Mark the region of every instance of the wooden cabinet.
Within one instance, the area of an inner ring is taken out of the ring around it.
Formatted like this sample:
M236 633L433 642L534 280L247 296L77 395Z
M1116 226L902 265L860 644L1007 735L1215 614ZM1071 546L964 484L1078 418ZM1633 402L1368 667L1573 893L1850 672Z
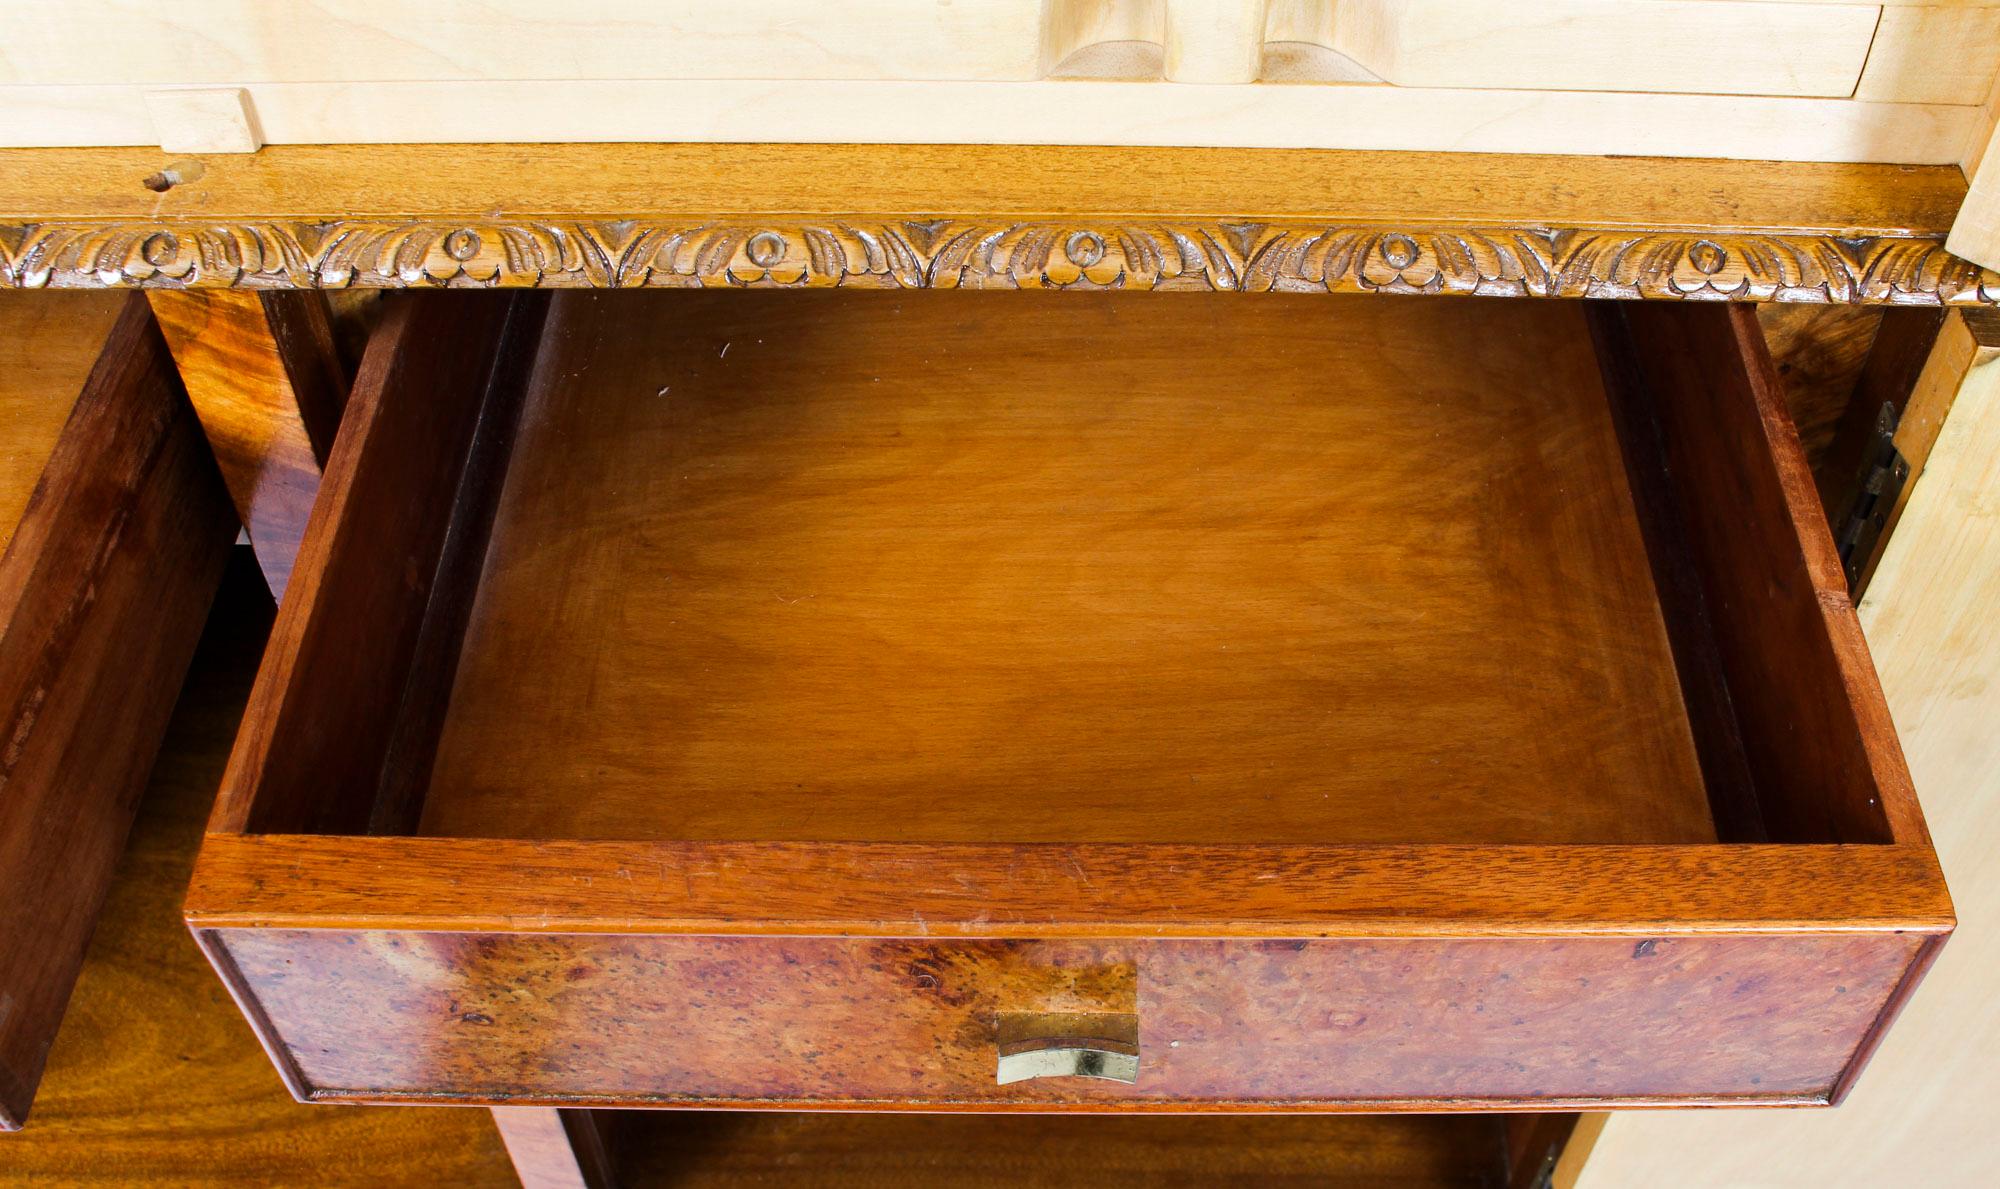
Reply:
M144 286L166 335L132 324L166 390L177 367L227 487L171 504L243 522L282 607L189 892L187 919L296 1095L309 1101L490 1104L523 1173L567 1184L604 1173L779 1177L811 1156L962 1181L1014 1153L1102 1153L1108 1167L1261 1176L1245 1144L1360 1182L1532 1184L1584 1106L1829 1103L1845 1094L1954 921L1823 516L1750 302L1984 307L2000 279L1941 250L1965 183L1950 167L1296 152L741 145L276 147L252 156L170 160L148 150L14 151L0 181L0 287ZM1909 390L1938 315L1836 310L1849 372L1807 431L1832 486L1863 457L1869 411ZM419 289L329 311L308 289ZM768 1108L762 1115L610 1112L597 1107Z
M217 584L236 523L208 449L143 299L111 294L25 294L0 292L0 335L8 360L0 369L0 1129L13 1130L25 1119L97 915Z
M831 292L408 294L369 344L199 861L187 915L296 1093L308 1100L1010 1111L1554 1109L1585 1104L1837 1101L1951 926L1951 910L1757 323L1749 307L1205 293ZM1001 1078L1003 1053L1044 1072L1135 1074Z

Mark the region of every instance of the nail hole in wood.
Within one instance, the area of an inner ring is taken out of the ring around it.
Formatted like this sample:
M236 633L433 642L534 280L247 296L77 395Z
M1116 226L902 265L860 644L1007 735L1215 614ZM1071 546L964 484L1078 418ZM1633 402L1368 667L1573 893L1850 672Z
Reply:
M206 171L199 161L184 160L175 162L162 170L149 175L142 180L142 185L147 189L156 193L163 193L178 185L195 181Z

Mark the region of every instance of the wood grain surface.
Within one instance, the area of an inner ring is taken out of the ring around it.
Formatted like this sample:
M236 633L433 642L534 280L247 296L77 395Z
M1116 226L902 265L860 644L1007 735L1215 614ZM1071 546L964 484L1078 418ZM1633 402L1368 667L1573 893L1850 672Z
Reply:
M114 294L73 293L55 294L0 293L0 410L0 554L4 551L37 484L87 377L125 301Z
M1249 843L1666 843L1713 839L1687 723L1596 365L1574 306L1116 295L1069 307L1009 294L559 295L515 446L425 803L423 832L460 837L850 841ZM1118 367L1091 367L1086 344L1112 342Z
M1945 234L1967 189L1956 167L1534 155L1131 147L1115 150L1118 168L1107 168L1104 149L1041 145L523 144L270 146L254 155L204 157L200 177L159 194L141 183L171 161L151 148L7 150L0 157L0 219L26 223L60 220L163 220L422 219L541 215L571 217L846 215L859 212L920 218L983 215L1025 220L1057 215L1330 220L1336 222L1678 229L1694 232L1828 232L1845 236Z
M1833 539L1755 317L1748 307L1692 307L1670 311L1633 305L1597 308L1601 316L1622 321L1662 435L1664 459L1688 533L1689 559L1701 579L1711 625L1760 806L1773 839L1927 843L1908 773L1851 605Z
M620 1184L605 1135L613 1119L604 1112L538 1107L494 1107L490 1112L523 1189L611 1189Z
M1733 624L1730 664L1833 655L1819 686L1772 694L1766 674L1740 684L1766 716L1800 712L1813 737L1745 729L1768 758L1798 751L1802 776L1756 772L1805 810L1766 821L1777 844L1341 845L1336 843L840 841L509 838L497 812L460 837L372 836L395 731L367 729L331 779L312 729L350 715L294 662L363 667L394 700L428 679L425 647L383 649L362 605L440 622L473 579L457 552L484 541L485 477L436 489L439 459L509 441L493 402L478 426L476 385L424 406L415 374L462 382L391 318L369 358L388 382L361 383L328 469L328 493L306 537L318 597L288 600L189 900L187 913L298 1094L324 1100L462 1101L509 1106L678 1103L1031 1109L1054 1102L1247 1109L1571 1108L1592 1103L1819 1102L1836 1098L1952 922L1915 805L1883 742L1864 664L1818 579L1831 545L1749 310L1693 305L1642 332L1661 395L1730 407L1657 419L1679 475L1735 474L1743 506L1761 509L1763 559L1700 496L1680 514L1714 541L1686 551L1718 623ZM1350 431L1401 444L1412 426L1444 434L1420 399L1493 415L1484 438L1451 437L1450 462L1499 456L1535 472L1507 437L1519 420L1572 469L1587 424L1603 443L1583 455L1626 497L1607 405L1586 418L1533 385L1462 392L1434 363L1444 344L1475 343L1504 376L1554 377L1603 401L1576 307L1522 303L1236 302L1206 325L1200 299L1108 295L1058 324L1032 299L994 295L559 295L519 427L486 577L536 550L589 546L519 611L539 625L494 680L532 685L594 639L643 630L700 641L696 616L663 633L659 605L588 606L596 575L626 552L670 559L682 517L711 529L748 522L779 543L913 506L935 522L847 533L813 558L867 577L842 551L890 570L944 555L984 582L1057 552L1020 548L1018 522L1055 541L1098 507L1038 502L1037 482L1141 502L1147 484L1172 494L1147 514L1206 531L1156 538L1135 558L1199 575L1203 544L1324 499L1344 405L1418 398ZM990 1023L1014 989L1106 962L1136 967L1140 1013L1174 1040L1151 1088L994 1087ZM1553 534L1566 548L1510 555L1508 476L1461 514L1494 536L1491 564L1586 575L1623 563L1650 589L1634 508ZM982 370L1038 377L1061 343L1136 340L1157 316L1197 343L1235 332L1227 375L1148 346L1122 388L1075 371L1011 405ZM882 497L913 475L880 464L901 450L997 492L993 549L951 537L951 500ZM1348 496L1388 525L1423 516L1463 481L1444 466L1420 484L1388 452ZM714 311L790 301L820 313L765 350ZM1349 1049L1301 988L1353 987L1352 1013L1400 1041ZM1200 420L1209 437L1164 434L1186 465L1117 466L1162 439L1146 401ZM1792 614L1766 653L1743 641L1745 591ZM948 649L959 621L938 620L927 643L889 634L920 605L872 621L889 653ZM686 570L704 582L753 572L766 554L709 531L726 565ZM867 343L869 301L902 317L951 308L917 333ZM790 589L718 607L754 619L820 611ZM1864 759L1811 813L1819 747ZM703 676L691 667L622 688L659 706ZM1278 410L1316 430L1297 444L1246 432ZM566 534L519 532L522 508L571 509ZM1251 614L1285 575L1255 570L1231 591ZM516 734L570 744L590 727L533 718ZM769 664L737 682L761 697L793 674ZM388 559L358 544L393 528L407 549ZM1461 580L1436 595L1478 609L1481 585ZM1003 469L983 457L1018 442L1044 445ZM1111 610L1155 587L1102 582ZM1375 797L1379 814L1425 821L1420 805ZM556 398L585 404L609 426L582 429ZM664 737L658 723L624 724L645 747ZM1311 333L1268 333L1293 308ZM977 326L987 355L949 348ZM1424 539L1397 556L1423 560L1442 546ZM983 437L968 408L1009 429ZM589 781L545 800L601 794ZM414 610L413 574L435 611ZM941 796L915 809L962 813ZM666 1039L685 1064L661 1066Z
M1690 1185L1759 1185L1779 1189L1858 1189L1875 1185L1979 1186L2000 1166L2000 1130L1990 1125L2000 1074L1990 1055L2000 1050L2000 1007L1992 978L2000 966L2000 737L2000 561L2000 520L1993 499L2000 486L2000 332L1970 323L1946 327L1923 383L1953 389L1911 401L1918 418L1948 402L1950 409L1858 610L1963 922L1844 1106L1834 1113L1730 1114L1651 1112L1612 1117L1579 1184L1584 1189L1678 1189Z
M1804 1103L1826 1102L1927 940L1920 935L1325 941L942 941L827 938L696 938L261 929L220 931L209 942L266 1021L300 1090L316 1101L443 1101L513 1105L742 1106L805 1109L1076 1110L1527 1110L1669 1101ZM995 1084L999 1013L1137 1013L1141 1067L1135 1085L1073 1077Z
M346 399L349 380L338 354L326 299L316 292L204 293L157 291L148 296L236 507L276 597L282 598Z
M752 1185L774 1189L839 1189L920 1184L949 1189L990 1189L1026 1185L1055 1189L1098 1189L1107 1184L1195 1186L1311 1186L1321 1189L1466 1189L1507 1185L1499 1121L1475 1116L1369 1116L1300 1118L1214 1117L1197 1119L768 1114L708 1112L657 1112L619 1117L620 1182L629 1189L704 1189Z
M1869 307L1843 307L1772 303L1759 307L1759 323L1784 385L1787 406L1816 475L1838 424L1849 405L1858 378L1865 367L1884 311Z
M0 562L0 818L0 1019L0 1128L19 1127L27 1108L237 527L211 456L147 307L136 296L124 304L80 390L47 398L74 404ZM72 329L95 330L87 318Z
M1882 320L1840 419L1831 427L1822 455L1813 465L1816 488L1831 525L1838 527L1849 517L1862 494L1866 463L1871 467L1879 461L1878 424L1884 404L1901 413L1911 396L1941 329L1945 314L1935 309L1883 310ZM1878 543L1888 540L1885 532Z
M1119 169L1104 169L1104 150L1039 146L569 145L278 148L246 158L168 159L138 150L8 152L0 190L1 286L322 288L487 285L554 287L804 286L1190 289L1449 293L1506 296L1741 300L1850 304L1978 305L2000 303L2000 277L1939 250L1964 185L1956 169L1529 155L1287 151L1118 150ZM166 173L185 180L155 193Z
M347 465L330 465L299 553L298 566L312 574L314 584L283 604L264 667L286 692L251 706L216 810L218 823L239 826L250 819L252 786L273 790L255 804L258 828L325 829L366 828L371 798L321 797L307 789L373 786L404 706L405 678L419 642L454 501L515 298L488 294L437 296L391 310L371 343L354 386L352 427L344 427L337 446L353 457ZM340 709L307 716L285 715L286 700L333 696ZM375 581L387 568L398 575L391 585Z
M483 1110L312 1109L294 1102L180 921L179 908L201 832L272 614L263 581L247 551L239 551L178 705L56 1042L33 1117L25 1131L0 1139L0 1184L12 1186L261 1186L280 1185L403 1186L428 1183L501 1188L514 1183L504 1152Z

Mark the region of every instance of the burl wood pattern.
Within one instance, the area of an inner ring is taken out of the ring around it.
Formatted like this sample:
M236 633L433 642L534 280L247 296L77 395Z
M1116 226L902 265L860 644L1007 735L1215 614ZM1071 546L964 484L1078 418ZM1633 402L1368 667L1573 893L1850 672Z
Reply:
M152 292L149 299L275 598L282 599L346 399L348 380L338 356L325 297L313 292L209 293Z
M1945 305L2000 304L2000 275L1948 254L1941 235L1889 236L1566 227L1276 222L1253 217L1023 221L994 217L923 218L859 211L821 220L744 222L728 218L563 220L525 217L448 220L58 222L23 225L0 237L0 287L144 287L295 288L485 286L572 287L805 287L1117 289L1447 294Z
M423 833L464 837L1008 842L1653 843L1714 840L1687 722L1595 360L1576 306L1337 299L1237 304L1215 297L1109 294L1071 307L1006 294L557 294L517 436L424 805ZM1477 373L1434 368L1442 342L1477 356ZM1088 344L1118 342L1119 370L1082 367Z
M127 302L106 339L0 563L0 887L7 891L0 903L0 1128L18 1128L25 1117L93 925L237 528L210 454L146 305L136 297ZM93 324L85 318L74 329L89 334Z
M944 942L811 938L695 938L358 932L343 930L223 930L211 937L284 1044L300 1090L313 1099L1008 1109L1048 1106L1107 1109L1272 1106L1358 1109L1427 1100L1469 1107L1685 1099L1782 1102L1826 1099L1922 942L1911 935L1335 941ZM1140 1016L1141 1072L1136 1086L1071 1078L995 1085L995 1014L1006 1011L1128 1011Z

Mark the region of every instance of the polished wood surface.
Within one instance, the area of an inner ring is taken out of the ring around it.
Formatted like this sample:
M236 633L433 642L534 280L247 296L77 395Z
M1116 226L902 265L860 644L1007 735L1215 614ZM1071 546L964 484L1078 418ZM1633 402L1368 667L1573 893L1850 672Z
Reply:
M984 1189L1028 1185L1053 1189L1098 1189L1107 1184L1194 1186L1311 1186L1327 1189L1461 1189L1506 1186L1499 1121L1471 1116L1362 1116L1335 1118L1129 1118L874 1116L692 1112L618 1115L621 1184L630 1189L766 1186L770 1189L839 1189L920 1184L947 1189Z
M1758 804L1773 838L1850 842L1927 841L1900 749L1854 614L1832 537L1752 309L1730 306L1661 310L1637 305L1599 308L1599 314L1622 324L1661 434L1665 465L1683 521ZM1717 360L1741 360L1739 367L1717 367Z
M1845 307L1771 303L1759 307L1759 323L1783 383L1788 407L1803 446L1817 474L1837 426L1850 403L1858 378L1866 365L1885 310L1869 307Z
M1774 844L1455 846L1283 844L618 841L394 836L393 805L433 784L420 715L398 714L358 735L339 772L300 761L331 745L306 728L352 713L300 675L300 658L336 657L371 674L371 701L423 708L510 533L493 458L525 465L566 421L550 394L588 397L598 415L628 427L687 408L689 367L669 373L632 354L600 386L574 383L589 356L563 348L573 310L636 297L562 296L527 392L469 385L431 406L406 404L417 374L465 380L420 357L419 337L386 323L329 465L328 489L301 553L328 597L288 599L189 898L188 916L299 1095L322 1101L452 1101L513 1106L720 1104L832 1107L1266 1109L1568 1108L1606 1102L1821 1102L1837 1097L1952 920L1911 796L1873 730L1870 689L1830 610L1819 620L1840 672L1826 687L1778 694L1729 672L1730 689L1811 708L1827 737L1786 741L1727 716L1720 726L1773 756L1796 750L1806 779L1823 770L1813 747L1875 749L1835 794L1877 781L1876 842L1821 846L1869 820L1852 805L1793 815L1811 781L1753 767L1757 780L1792 781L1754 821ZM925 411L959 430L957 459L975 476L988 444L949 414L992 392L950 366L943 323L891 367L820 366L716 405L703 452L636 470L613 442L571 461L596 481L572 486L578 538L634 550L674 539L675 522L646 511L653 492L726 480L742 460L785 444L784 398L850 384L884 395L828 406L816 429L835 436L878 406L906 412L839 456L863 479L886 450L927 450ZM1734 469L1796 535L1811 488L1749 315L1690 304L1684 318L1638 331L1654 356L1693 336L1657 389L1675 393L1699 369L1727 405L1706 418L1655 419L1681 474ZM1049 977L1131 964L1141 1026L1179 1040L1136 1086L993 1085L993 1012L1049 1010L1010 1000ZM1771 542L1763 571L1733 540L1683 551L1710 603L1705 626L1724 661L1741 659L1734 582L1798 591L1793 570L1832 546L1821 538ZM1506 317L1551 373L1597 383L1574 307L1501 304L1458 315ZM1047 479L1132 410L1107 391L1093 420L1068 395L1074 379L1010 413L1019 432L1067 426L1071 435L1032 472ZM1352 316L1378 329L1378 356L1402 360L1395 329L1440 343L1449 304L1379 302ZM1641 568L1637 508L1570 533L1569 571L1621 557ZM1200 409L1223 445L1255 408L1338 417L1267 382L1256 405L1215 399ZM413 643L388 646L355 606L408 607L410 575L433 575ZM1023 298L938 295L1005 345L1009 319L1038 317ZM802 465L721 502L739 517L813 487ZM1264 471L1213 493L1204 513L1294 480L1279 442ZM406 552L388 559L354 545L395 506ZM1297 997L1303 986L1351 988L1347 1010L1326 1018ZM1291 365L1275 342L1236 361L1253 382ZM685 309L801 298L690 294L650 299ZM1452 401L1451 371L1409 367L1404 386ZM821 530L873 505L854 495L788 528ZM732 375L733 337L694 354L703 373ZM1352 1047L1359 1020L1420 1040ZM1798 619L1771 646L1812 652L1812 619ZM1247 327L1287 306L1273 299L1227 307ZM917 399L906 376L929 368L953 379ZM1343 343L1342 320L1325 319L1301 342ZM465 474L452 498L423 487L453 467ZM1487 502L1475 523L1505 532L1504 501ZM1519 410L1519 392L1488 388L1483 406ZM1198 485L1199 478L1140 467L1148 482ZM595 613L604 632L630 628L616 608ZM1521 346L1497 335L1480 353L1502 359ZM661 319L645 335L670 340L687 320ZM389 432L430 418L453 434ZM1407 428L1386 417L1363 428L1389 439ZM714 435L729 413L757 434ZM1865 741L1840 734L1842 700ZM558 600L533 609L543 621L569 614ZM1633 462L1605 460L1623 486ZM1209 375L1182 359L1154 367ZM495 541L486 576L473 563Z
M53 1049L33 1117L25 1131L0 1138L0 1186L226 1186L321 1185L397 1187L428 1183L497 1189L514 1184L505 1154L483 1111L355 1109L318 1110L299 1105L286 1092L252 1033L188 934L178 912L205 820L253 676L271 613L270 599L254 561L239 549L188 675Z
M482 284L552 287L819 286L1275 290L1675 299L1691 297L1844 304L1995 304L2000 278L1939 250L1965 184L1957 169L1490 154L1120 148L1110 170L1103 149L1047 146L543 145L277 147L240 159L171 160L146 150L7 151L1 182L0 285L389 288ZM179 167L200 174L157 193L144 184Z
M1858 612L1964 923L1852 1092L1837 1113L1628 1113L1610 1120L1579 1184L1581 1189L1677 1189L1689 1185L1764 1184L1789 1188L1880 1185L1975 1186L1985 1184L2000 1165L2000 1130L1989 1125L2000 1084L2000 1012L1992 976L2000 967L2000 779L2000 615L2000 516L1993 515L1995 491L2000 491L2000 337L1991 326L1948 326L1927 369L1927 384L1955 377L1952 400L1927 397L1923 405L1951 404Z
M211 456L145 302L135 295L124 304L78 394L50 394L49 401L75 401L0 564L0 787L0 1041L0 1128L20 1127L28 1106L237 526ZM90 334L95 324L80 318L71 329Z
M892 214L1034 218L1057 214L1317 220L1506 227L1534 223L1768 233L1821 230L1852 236L1945 233L1965 193L1965 177L1956 168L1534 155L1129 147L1116 152L1122 168L1106 169L1103 149L1054 145L674 144L271 146L254 155L206 157L200 177L159 194L139 184L169 163L153 148L9 150L0 156L0 219L167 220L469 218L480 212L567 217Z
M309 789L372 786L381 778L381 762L405 710L403 681L423 644L424 619L464 465L497 364L510 312L537 301L487 294L408 303L389 312L365 356L355 384L353 424L340 432L346 465L330 465L297 562L314 583L284 604L263 668L284 693L252 702L216 810L218 829L365 829L371 803L363 798L315 797ZM287 714L288 702L322 698L335 691L340 709L307 715ZM253 783L272 792L255 803L236 794ZM385 566L399 572L393 585L376 581ZM421 699L407 713L424 714Z
M1930 940L1921 934L1613 937L1255 941L952 940L404 931L221 929L206 938L243 998L254 1004L294 1086L315 1101L959 1111L1299 1111L1554 1110L1649 1103L1804 1104L1827 1102ZM1137 1014L1140 1052L1136 1083L1061 1077L996 1084L1000 1015L1044 1013Z
M492 1107L491 1114L523 1189L611 1189L622 1182L614 1172L612 1155L604 1134L611 1120L600 1112L539 1107Z
M0 293L0 344L6 355L0 369L0 554L4 551L51 455L85 381L126 299L116 295L92 293L31 294Z
M1662 843L1712 840L1700 778L1596 365L1576 308L1386 300L1236 302L1179 295L1106 296L1075 306L1001 295L688 295L559 296L522 418L425 803L423 833L524 838L1187 843ZM1079 343L1118 342L1118 369L1078 369ZM1439 345L1454 343L1477 368L1444 365Z
M275 596L282 599L347 395L348 379L338 354L326 299L315 292L280 291L263 293L156 291L147 294L235 505Z

